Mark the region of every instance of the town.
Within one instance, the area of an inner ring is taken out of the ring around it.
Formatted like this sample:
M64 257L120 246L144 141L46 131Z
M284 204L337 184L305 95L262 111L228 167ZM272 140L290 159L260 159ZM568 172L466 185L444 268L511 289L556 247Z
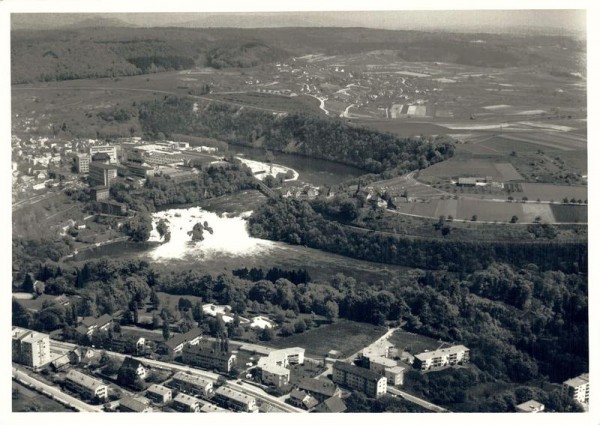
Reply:
M502 31L437 31L338 26L294 26L242 28L206 24L197 13L181 24L157 13L151 25L135 14L63 16L15 14L11 20L12 324L12 411L20 412L359 413L589 413L588 207L586 38L580 30L524 29L510 21ZM553 16L581 19L582 12L539 11L540 22ZM530 11L506 12L517 20ZM243 15L252 23L263 18Z

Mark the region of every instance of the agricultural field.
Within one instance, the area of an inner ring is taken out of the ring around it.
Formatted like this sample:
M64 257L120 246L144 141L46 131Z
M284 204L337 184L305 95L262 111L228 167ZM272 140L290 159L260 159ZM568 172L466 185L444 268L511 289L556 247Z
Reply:
M570 186L535 183L521 183L522 191L523 196L527 196L531 200L536 200L562 202L564 198L584 201L588 199L588 191L587 186Z
M319 107L319 101L313 97L302 95L294 97L273 94L253 92L240 93L210 94L205 97L225 101L240 105L251 106L279 111L283 111L301 113L309 113L318 114L320 110Z
M428 350L430 351L435 350L445 343L429 337L409 332L399 329L392 334L389 338L389 342L395 346L399 354L403 351L406 351L414 355Z
M588 223L588 211L587 206L578 206L566 205L554 204L550 206L557 222L574 223Z
M503 162L496 162L491 159L478 159L474 158L467 161L457 156L449 160L441 162L420 171L419 176L420 180L427 182L433 181L437 179L448 179L459 177L484 177L489 176L496 181L522 180L522 176L518 172L511 163Z
M297 334L284 338L280 337L264 344L277 348L281 348L297 346L304 347L308 356L321 358L325 357L328 352L333 349L341 351L344 358L352 355L382 336L387 330L383 327L370 324L339 319L335 323L323 325L309 330L301 334Z

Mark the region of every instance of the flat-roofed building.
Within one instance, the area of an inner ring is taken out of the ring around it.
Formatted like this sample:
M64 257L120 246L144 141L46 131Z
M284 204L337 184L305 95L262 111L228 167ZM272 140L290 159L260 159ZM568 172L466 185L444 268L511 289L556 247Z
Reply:
M544 404L532 399L520 404L516 406L515 407L516 412L523 413L538 413L544 411L545 407Z
M263 383L269 385L280 387L288 384L290 379L290 371L287 367L291 364L303 364L305 349L298 347L293 347L284 349L271 351L268 356L260 358L257 365L260 371L260 376Z
M90 156L86 154L77 154L75 158L75 163L76 169L78 173L83 174L89 173L89 167L91 160Z
M108 394L108 387L101 381L78 371L71 369L66 377L65 384L70 388L88 399L92 399L96 398L101 399L105 399Z
M194 397L183 393L179 393L173 400L172 407L176 410L182 412L199 412L201 407L201 401Z
M387 379L384 377L370 370L339 361L333 364L333 381L338 384L360 391L367 395L368 397L377 398L385 394L387 390Z
M434 369L468 363L469 361L469 349L462 345L456 345L448 348L444 348L432 351L425 352L415 355L414 367L424 371Z
M104 186L109 187L111 183L117 176L117 166L110 164L106 164L99 162L91 162L89 166L89 171L88 180L92 186Z
M148 388L145 396L149 399L156 403L161 404L168 403L172 398L172 390L162 385L157 384L153 384Z
M12 357L13 361L32 367L34 370L38 370L51 361L50 354L50 344L49 335L21 328L12 327Z
M110 195L109 190L109 188L105 186L97 186L92 188L91 192L92 198L96 201L108 200Z
M214 399L219 402L223 406L232 410L246 412L258 412L258 408L256 404L256 399L253 397L223 386L221 386L214 392Z
M212 369L220 371L220 372L229 373L235 364L236 356L230 351L223 351L216 347L211 343L200 343L195 345L184 345L182 352L182 362L207 369Z
M173 376L171 384L179 390L192 394L198 394L202 396L207 396L213 393L213 382L207 379L194 375L183 372L178 372Z
M573 378L572 378L563 382L562 389L563 394L582 404L589 404L589 373L585 373Z

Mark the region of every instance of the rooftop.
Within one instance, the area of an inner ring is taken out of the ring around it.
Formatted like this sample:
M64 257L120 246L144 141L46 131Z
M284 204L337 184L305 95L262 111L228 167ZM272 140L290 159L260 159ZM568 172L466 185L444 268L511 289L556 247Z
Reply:
M415 355L416 358L422 361L437 357L444 356L452 354L457 354L462 352L469 351L469 349L463 345L456 345L451 347L425 352Z
M88 375L82 373L76 370L71 369L66 377L66 379L86 388L94 391L101 386L106 386L103 382Z
M189 331L185 333L181 334L177 334L167 341L165 343L169 348L174 349L178 346L184 343L192 340L202 335L202 332L200 328L194 328Z
M573 387L578 387L584 385L589 384L589 373L585 373L578 376L567 380L562 383L566 385Z
M187 405L191 407L192 407L197 404L200 404L201 402L200 400L194 397L180 392L174 399L174 401Z
M330 397L322 402L322 403L318 405L316 411L324 413L341 413L346 411L347 407L343 401L338 397Z
M110 164L106 164L98 162L92 162L90 165L90 169L95 168L99 168L105 170L117 170L117 166Z
M313 378L304 378L298 386L300 390L303 390L315 393L324 395L330 397L334 395L337 389L337 385L332 382L328 380L325 380Z
M338 361L339 362L334 363L333 368L347 372L361 377L369 381L379 381L382 377L382 376L370 370L353 365L346 363Z
M217 349L211 344L198 344L184 347L185 352L188 353L198 354L202 353L202 355L213 358L218 358L227 360L234 354L230 351L222 351Z
M215 395L219 395L238 402L243 403L255 403L256 399L253 397L244 394L235 390L221 386L215 391Z
M173 377L173 379L189 383L189 384L200 387L205 387L209 385L212 385L212 381L198 376L189 374L184 372L177 372Z
M131 410L135 412L142 412L149 407L149 402L146 398L140 397L126 397L121 399L119 403L121 407L122 406L126 407Z
M150 392L163 395L166 395L172 392L170 389L164 386L157 384L152 384L148 389L147 391Z
M544 410L544 405L541 403L535 400L532 399L527 401L516 406L516 409L521 411L536 412L543 410Z

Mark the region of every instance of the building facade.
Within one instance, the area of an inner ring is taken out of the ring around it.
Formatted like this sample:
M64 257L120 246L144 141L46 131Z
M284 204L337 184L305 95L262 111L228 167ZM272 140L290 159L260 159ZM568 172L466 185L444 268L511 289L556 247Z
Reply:
M214 397L221 405L234 411L247 412L258 412L258 408L256 403L256 399L253 397L231 389L226 387L221 386L214 392Z
M164 386L157 384L152 384L148 389L145 396L149 399L156 403L160 404L169 403L172 399L172 390Z
M85 174L89 173L89 167L91 160L90 156L86 154L77 154L75 158L75 163L77 172L81 174Z
M182 353L182 362L207 369L215 369L224 373L229 373L235 364L236 356L229 351L222 351L214 347L210 344L204 344L188 345L190 344L183 346Z
M377 398L385 394L387 390L387 379L383 376L381 376L373 371L346 363L337 361L333 366L333 382L362 392L369 397Z
M589 404L589 373L585 373L578 376L579 377L572 378L563 382L562 389L563 394L582 404Z
M197 394L203 396L207 396L213 393L213 382L209 380L193 375L182 372L177 372L173 377L171 382L173 386L182 391L192 394Z
M91 186L104 186L109 187L111 182L117 177L117 167L113 165L109 164L105 164L100 162L92 162L89 166L89 171L88 180Z
M12 327L12 357L13 361L32 367L35 370L39 370L45 365L50 362L50 344L49 335L20 328Z
M90 157L98 153L105 153L109 155L110 159L110 163L116 163L117 161L117 148L116 146L106 145L101 145L99 146L90 146Z
M457 345L451 347L425 352L415 355L414 366L423 371L440 368L448 366L453 366L461 364L465 364L469 362L469 349L462 345Z
M108 387L101 381L76 370L70 370L66 377L65 384L71 389L88 399L95 399L93 398L104 399L108 397Z

